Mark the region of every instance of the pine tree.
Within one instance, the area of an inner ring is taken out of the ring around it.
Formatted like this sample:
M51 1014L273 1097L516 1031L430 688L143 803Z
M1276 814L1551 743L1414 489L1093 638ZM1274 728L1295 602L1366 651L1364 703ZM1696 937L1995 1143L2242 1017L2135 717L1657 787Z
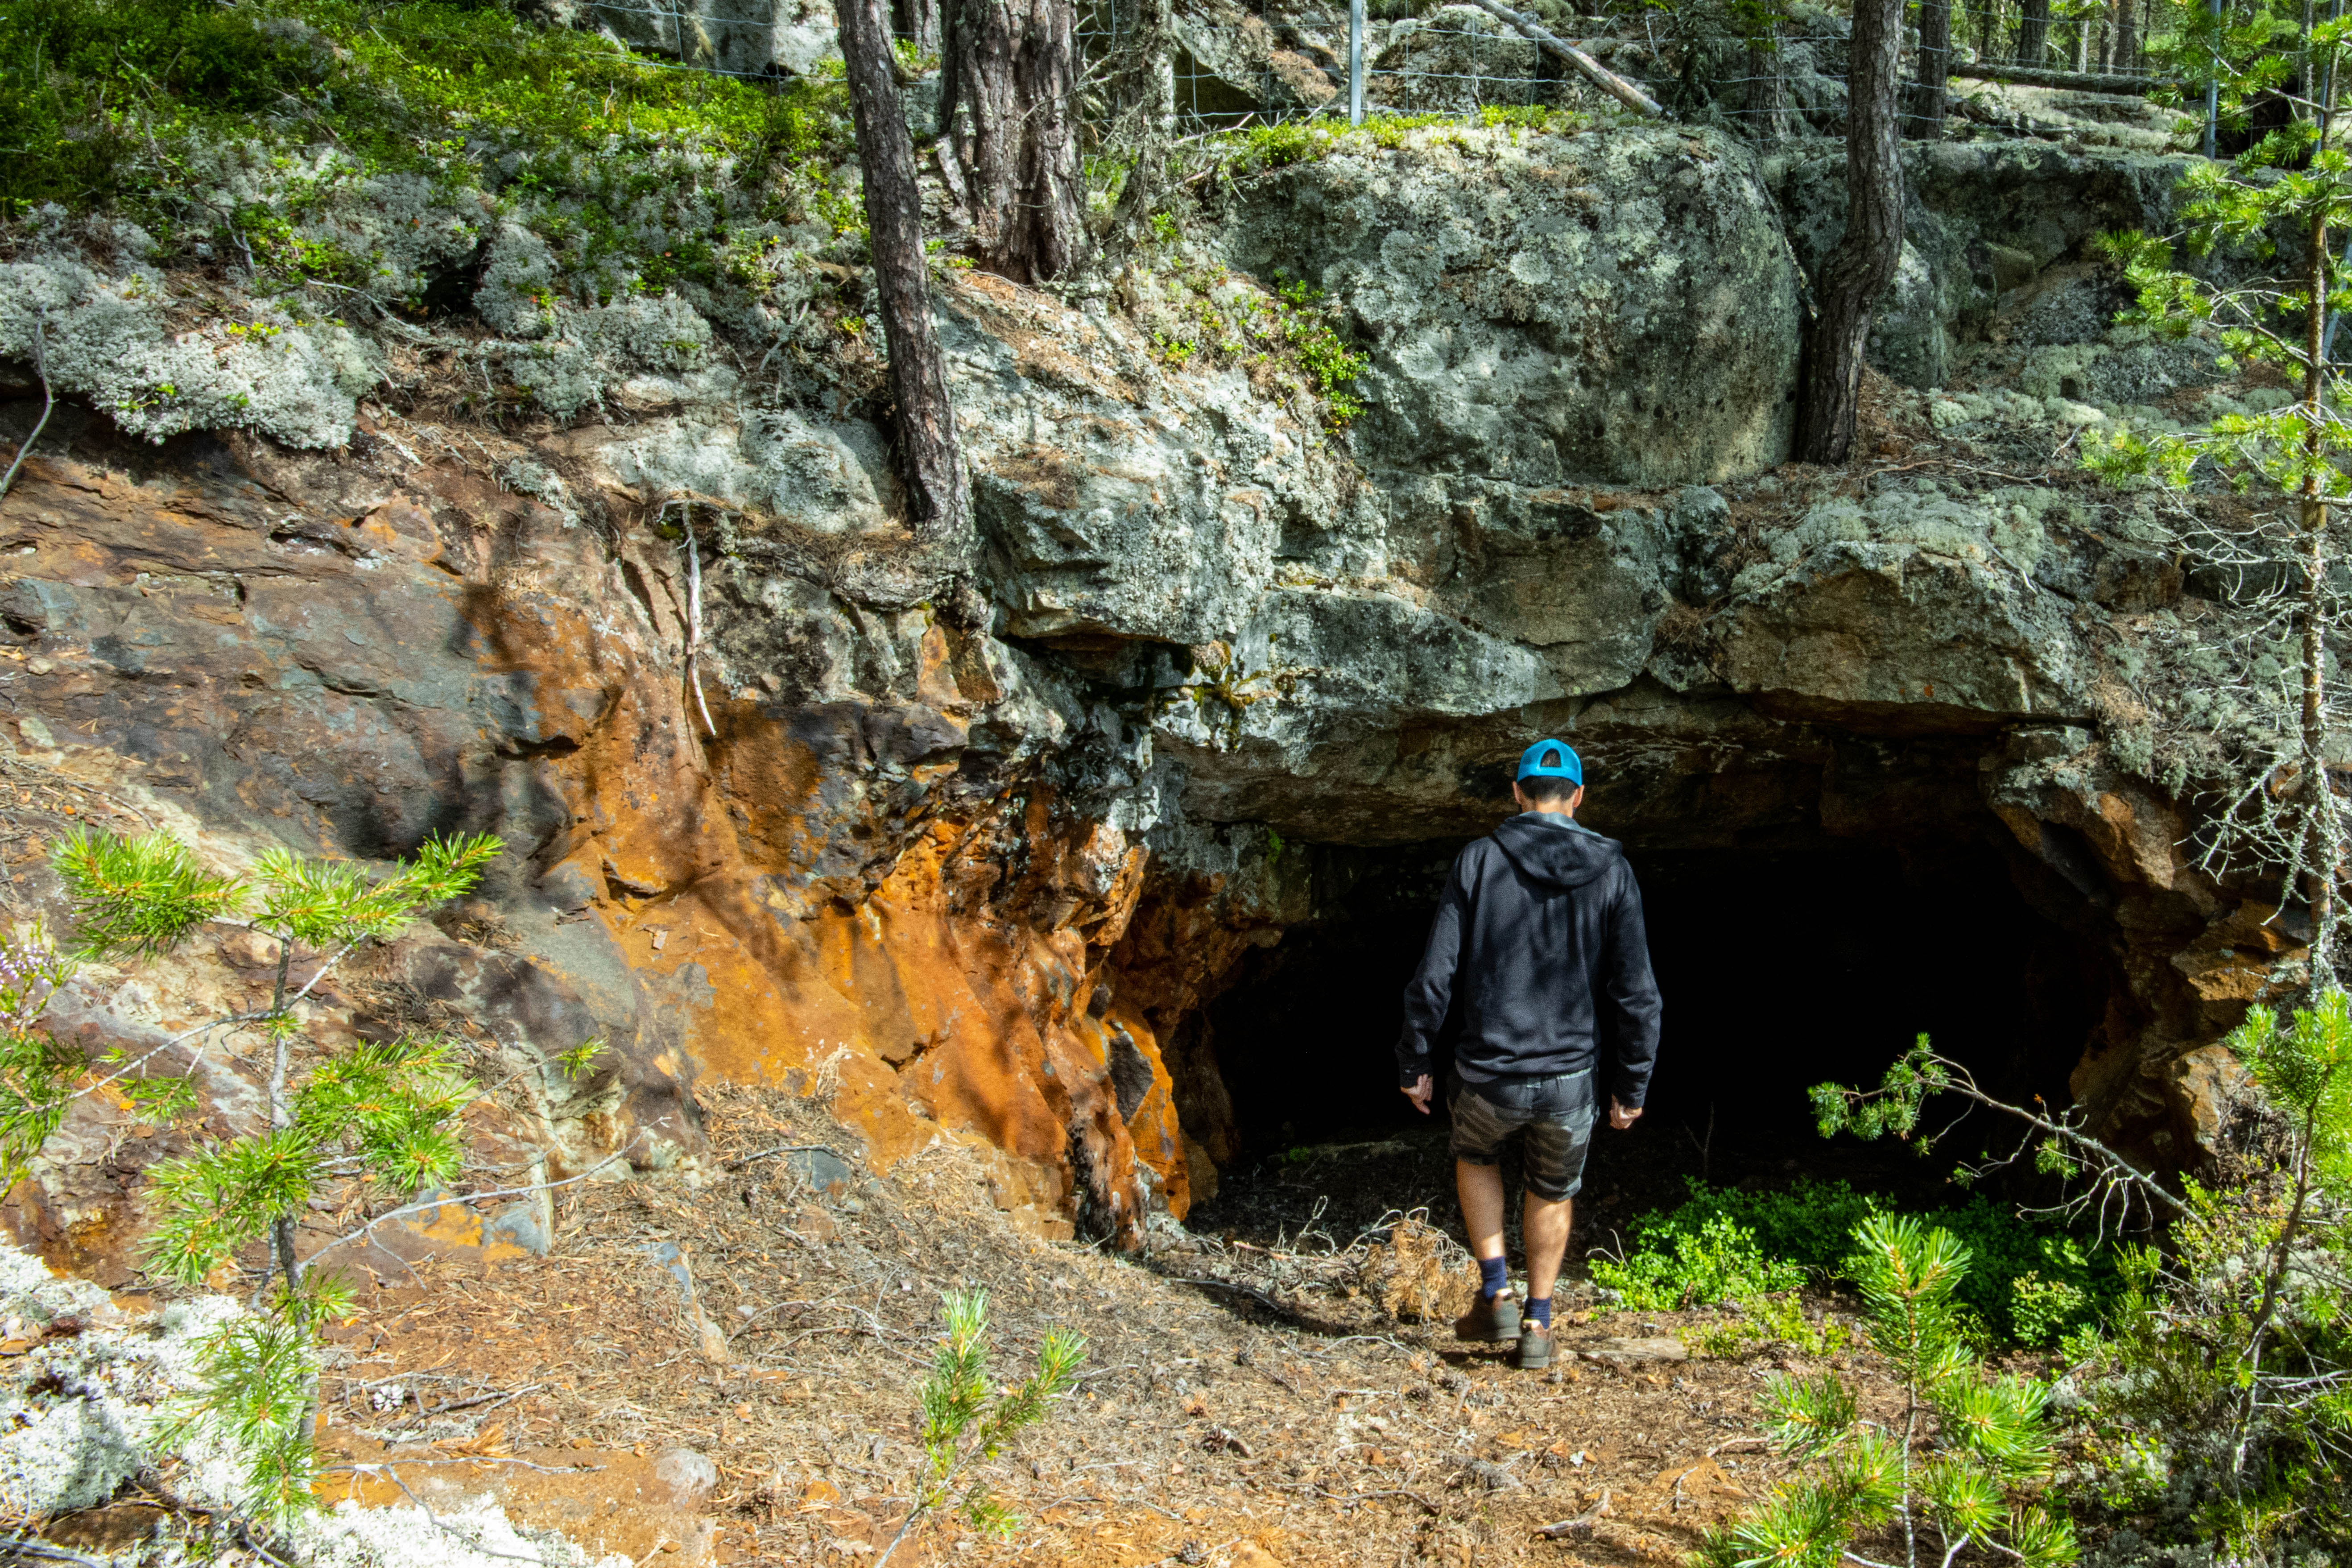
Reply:
M1087 1352L1085 1337L1063 1327L1049 1330L1040 1346L1036 1371L1020 1384L992 1394L988 1367L986 1292L946 1293L941 1303L948 1329L921 1391L923 1460L915 1481L913 1501L900 1526L875 1563L881 1568L922 1520L952 1502L982 1535L1003 1535L1013 1519L980 1482L962 1479L972 1463L995 1458L1017 1433L1045 1419L1053 1403L1069 1391Z
M2329 639L2343 619L2341 501L2351 491L2345 377L2329 342L2331 316L2345 307L2337 250L2352 211L2352 169L2333 125L2352 75L2344 70L2352 17L2311 26L2301 55L2326 98L2300 104L2305 116L2264 136L2232 163L2193 163L2183 179L2182 229L2174 236L2121 233L2101 239L2137 290L2137 305L2120 320L2179 338L2200 332L2218 338L2225 369L2246 363L2284 372L2297 395L2282 408L2217 418L2203 429L2156 435L2087 433L2084 462L2115 483L2151 478L2179 491L2219 483L2273 499L2240 521L2188 528L2179 542L2191 559L2236 582L2238 702L2246 718L2219 740L2228 754L2227 777L2203 781L2217 797L2200 830L2205 869L2281 879L2284 902L2300 894L2313 926L2308 995L2334 985L2345 870L2352 862L2352 838L2328 765L2347 714L2331 679ZM2242 125L2255 100L2278 89L2297 58L2276 50L2282 18L2193 13L2182 46L2208 51L2223 119ZM2225 248L2285 262L2282 276L2218 282L2179 266L2180 247L2200 258Z
M193 1078L150 1070L154 1058L174 1047L199 1058L219 1035L256 1031L271 1045L266 1127L157 1164L149 1174L156 1222L143 1247L150 1274L188 1287L214 1278L255 1242L262 1243L262 1279L253 1297L268 1311L230 1321L202 1352L206 1385L166 1436L175 1442L203 1431L228 1443L245 1460L252 1510L272 1519L308 1505L315 1387L314 1333L325 1320L349 1308L350 1289L329 1273L306 1269L296 1249L296 1224L313 1195L332 1181L355 1178L403 1195L453 1178L463 1164L455 1118L478 1091L454 1067L448 1041L417 1036L329 1050L309 1037L303 1005L337 964L362 943L392 936L422 911L471 890L500 844L488 836L432 840L387 877L373 878L353 864L305 859L276 848L260 856L248 878L207 873L183 845L161 834L132 839L80 830L61 842L53 858L72 903L78 951L60 954L37 934L0 952L0 1159L13 1177L59 1122L75 1097L114 1084L159 1121L195 1101ZM77 1089L89 1065L37 1027L47 1000L82 962L166 957L207 926L241 926L274 944L271 993L266 1005L205 1021L135 1060Z
M2308 1543L2352 1535L2352 998L2334 988L2285 1021L2259 1006L2223 1041L2246 1067L2256 1093L2221 1156L2223 1182L2179 1179L2176 1192L2084 1131L2077 1113L2008 1105L1980 1090L1961 1065L1936 1055L1925 1036L1869 1090L1823 1084L1812 1091L1823 1131L1904 1137L1926 1152L1938 1139L1919 1130L1931 1100L1948 1094L2003 1112L2027 1129L2015 1153L1961 1173L1973 1176L2033 1152L2038 1168L2072 1184L2066 1208L2111 1226L2138 1215L2158 1232L2158 1241L2125 1251L2126 1293L2108 1314L2106 1335L2076 1336L2069 1344L2073 1381L2087 1393L2077 1422L2109 1468L2107 1487L2127 1514L2195 1504L2195 1533L2245 1563L2284 1563Z
M1873 1344L1893 1366L1906 1399L1901 1428L1885 1431L1860 1418L1855 1393L1831 1373L1805 1379L1775 1373L1761 1399L1767 1434L1776 1451L1805 1467L1758 1508L1706 1537L1698 1560L1711 1568L1892 1568L1855 1549L1889 1523L1900 1526L1904 1568L1917 1568L1928 1553L1948 1568L1971 1545L2029 1568L2063 1568L2077 1556L2071 1524L2032 1500L2053 1468L2044 1386L2028 1378L1987 1373L1965 1341L1954 1296L1965 1275L1969 1254L1949 1233L1909 1216L1878 1215L1856 1228L1853 1267L1864 1296Z

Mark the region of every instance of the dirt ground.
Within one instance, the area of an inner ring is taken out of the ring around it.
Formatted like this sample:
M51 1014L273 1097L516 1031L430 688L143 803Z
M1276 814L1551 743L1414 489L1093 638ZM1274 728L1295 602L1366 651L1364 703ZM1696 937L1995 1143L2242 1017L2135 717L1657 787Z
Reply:
M1378 1245L1327 1226L1265 1243L1164 1227L1149 1257L1126 1258L1019 1235L992 1205L973 1161L940 1147L880 1177L815 1184L835 1169L780 1145L823 1145L841 1137L819 1110L786 1096L721 1089L706 1101L722 1175L697 1184L681 1174L566 1189L555 1253L485 1268L437 1260L373 1291L343 1327L324 1389L322 1499L441 1505L489 1489L525 1524L560 1528L586 1549L678 1563L851 1563L877 1559L904 1518L918 1462L919 1388L940 1331L943 1290L987 1289L997 1380L1017 1377L1049 1327L1074 1327L1089 1341L1079 1390L977 1475L1019 1519L1009 1537L983 1541L951 1518L919 1527L891 1562L1096 1565L1661 1563L1681 1560L1706 1528L1762 1493L1774 1475L1750 1425L1754 1394L1772 1369L1813 1370L1780 1346L1739 1359L1688 1358L1675 1333L1700 1315L1594 1311L1589 1287L1561 1291L1560 1354L1549 1372L1520 1373L1496 1350L1458 1346L1444 1325L1398 1321L1391 1309L1452 1311L1473 1278L1460 1251L1423 1228ZM121 1506L56 1526L58 1541L102 1542ZM1826 1362L1861 1378L1866 1406L1892 1397L1863 1354ZM717 1475L706 1492L676 1448L707 1457ZM1280 1202L1313 1204L1313 1160ZM693 1304L665 1261L674 1247L690 1267ZM1340 1158L1327 1166L1360 1191L1361 1175Z

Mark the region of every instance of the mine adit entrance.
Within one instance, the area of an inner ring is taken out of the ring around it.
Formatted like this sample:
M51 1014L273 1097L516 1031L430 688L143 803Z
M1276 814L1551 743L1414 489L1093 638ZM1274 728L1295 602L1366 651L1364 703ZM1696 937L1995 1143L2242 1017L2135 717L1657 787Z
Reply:
M1780 835L1727 847L1647 847L1631 834L1625 846L1643 889L1652 956L1664 1006L1661 1055L1643 1120L1632 1136L1597 1134L1583 1207L1602 1228L1679 1195L1685 1174L1749 1185L1803 1174L1948 1201L1948 1162L1929 1165L1900 1145L1819 1137L1806 1090L1818 1082L1873 1083L1919 1033L2004 1097L2068 1103L2067 1078L2123 981L2102 943L2050 918L2069 898L1986 811L1936 833L1888 838ZM1327 1226L1367 1226L1383 1211L1430 1204L1442 1220L1451 1218L1451 1164L1444 1152L1444 1110L1423 1119L1393 1087L1402 992L1421 956L1433 912L1459 839L1374 849L1316 847L1317 918L1249 957L1202 1019L1233 1112L1226 1182L1198 1222L1246 1231L1290 1222L1301 1184L1328 1198ZM1951 1148L1966 1154L2015 1133L1981 1114ZM1447 1062L1459 1017L1449 1018L1438 1060Z

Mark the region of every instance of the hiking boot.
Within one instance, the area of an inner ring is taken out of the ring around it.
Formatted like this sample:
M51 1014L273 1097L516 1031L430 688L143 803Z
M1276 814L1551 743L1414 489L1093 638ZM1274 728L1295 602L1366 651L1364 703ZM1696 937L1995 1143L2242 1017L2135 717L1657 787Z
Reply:
M1522 1326L1517 1346L1517 1364L1520 1369L1539 1370L1550 1365L1553 1350L1552 1333L1549 1328L1533 1322L1528 1322Z
M1507 1293L1494 1298L1481 1296L1470 1310L1454 1321L1454 1331L1457 1339L1467 1342L1508 1342L1521 1336L1520 1312L1517 1300Z

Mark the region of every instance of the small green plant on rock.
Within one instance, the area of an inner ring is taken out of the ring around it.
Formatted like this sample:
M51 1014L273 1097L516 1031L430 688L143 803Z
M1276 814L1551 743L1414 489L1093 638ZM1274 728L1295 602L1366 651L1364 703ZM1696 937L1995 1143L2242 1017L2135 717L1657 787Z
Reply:
M982 1535L1000 1536L1011 1530L1013 1517L988 1493L985 1482L963 1479L971 1464L995 1458L1019 1432L1045 1419L1054 1402L1069 1392L1087 1352L1085 1337L1061 1327L1049 1330L1041 1343L1035 1373L1017 1385L992 1394L988 1371L986 1292L945 1293L942 1301L947 1331L921 1391L923 1459L915 1480L912 1507L876 1562L881 1568L920 1521L953 1504Z
M1758 1508L1709 1533L1696 1561L1703 1568L1890 1568L1865 1550L1882 1533L1900 1532L1897 1563L1913 1568L1930 1559L1948 1568L1972 1544L2027 1568L2062 1568L2077 1555L2070 1524L2032 1500L2052 1468L2052 1437L2045 1419L2046 1388L2031 1379L1987 1373L1965 1342L1955 1295L1968 1270L1969 1253L1951 1234L1907 1217L1879 1215L1853 1233L1873 1347L1892 1363L1905 1399L1897 1426L1863 1419L1855 1392L1830 1373L1806 1379L1776 1373L1762 1400L1768 1435L1777 1451L1805 1467Z
M57 952L37 923L26 936L0 947L0 1184L10 1190L25 1176L29 1161L60 1123L69 1105L73 1083L87 1067L82 1054L58 1043L37 1025L55 991L71 980L77 967L68 956Z
M1366 410L1357 382L1370 363L1370 356L1348 346L1338 312L1318 287L1276 271L1272 289L1220 267L1189 265L1179 258L1157 269L1131 269L1125 285L1134 298L1137 318L1150 332L1156 357L1170 369L1184 369L1200 357L1217 366L1234 363L1245 367L1255 388L1287 401L1301 392L1320 406L1320 424L1327 433L1339 434Z

